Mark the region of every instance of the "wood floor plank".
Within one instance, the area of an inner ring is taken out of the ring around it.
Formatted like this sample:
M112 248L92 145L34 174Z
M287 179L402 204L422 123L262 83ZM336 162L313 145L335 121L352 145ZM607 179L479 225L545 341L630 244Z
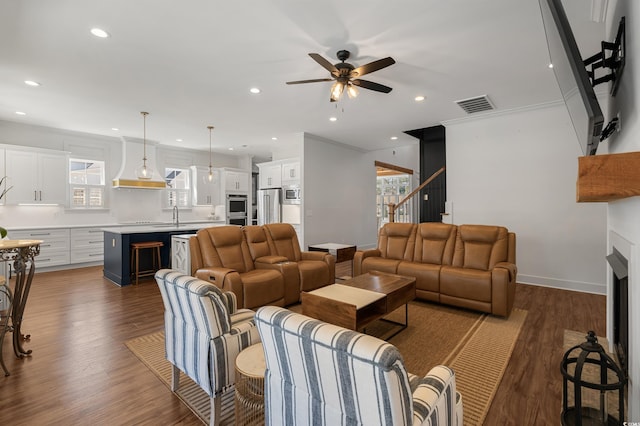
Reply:
M163 307L158 288L153 280L142 281L139 285L121 288L103 278L100 266L79 269L36 274L24 315L23 332L32 334L32 339L23 345L33 351L33 356L20 360L13 355L10 335L5 339L3 350L6 364L11 373L9 377L0 377L0 425L80 424L85 425L200 425L199 420L124 345L125 341L161 329L163 325ZM502 424L525 425L558 424L561 399L561 378L559 366L563 353L563 332L565 328L581 331L594 330L599 335L605 335L605 296L523 285L518 285L515 305L530 312L485 422L486 425ZM337 264L336 276L351 275L350 262Z

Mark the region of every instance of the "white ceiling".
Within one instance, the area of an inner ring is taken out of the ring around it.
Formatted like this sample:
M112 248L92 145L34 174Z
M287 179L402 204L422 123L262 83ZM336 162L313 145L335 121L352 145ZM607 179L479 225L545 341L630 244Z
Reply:
M552 72L547 68L548 54L537 0L243 0L190 0L181 2L165 0L0 0L0 119L111 136L142 137L142 111L147 111L147 138L160 143L207 150L209 141L208 125L213 125L213 149L221 151L235 146L235 153L268 154L275 144L286 143L304 131L369 151L416 142L402 132L468 116L454 101L487 94L499 112L561 99ZM336 50L351 50L349 62L357 66L391 55L397 63L364 78L394 88L389 95L362 89L357 99L343 99L337 104L329 102L330 82L286 86L286 81L329 77L328 72L307 55L313 51L336 63ZM563 0L584 58L598 51L605 25L590 22L591 0ZM88 31L97 26L111 33L108 39L95 38ZM28 79L41 83L41 87L29 87L22 82ZM251 86L262 89L259 95L248 93ZM418 94L427 97L422 103L413 101Z

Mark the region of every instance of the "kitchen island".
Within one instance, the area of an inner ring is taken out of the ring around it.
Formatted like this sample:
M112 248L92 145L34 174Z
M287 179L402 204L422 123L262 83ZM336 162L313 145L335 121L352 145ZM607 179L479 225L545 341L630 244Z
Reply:
M104 228L104 265L103 276L121 287L131 284L131 243L153 241L161 241L164 245L161 249L161 268L170 267L171 251L171 239L172 235L192 234L201 229L214 226L224 226L226 223L216 222L200 222L196 223L182 223L178 226L171 224L153 224L137 226L128 226ZM149 269L151 265L151 256L141 256L141 269Z

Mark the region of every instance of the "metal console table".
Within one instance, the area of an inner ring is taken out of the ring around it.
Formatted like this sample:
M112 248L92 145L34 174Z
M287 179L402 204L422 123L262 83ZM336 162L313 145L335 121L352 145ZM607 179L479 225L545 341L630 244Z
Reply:
M21 327L23 315L35 270L34 257L39 255L41 240L0 240L0 261L13 261L13 266L15 273L15 283L13 293L7 282L0 286L0 291L8 295L9 305L0 323L0 363L7 377L9 372L4 363L2 345L7 331L13 331L13 347L16 357L22 358L31 354L32 350L25 350L22 345L22 341L28 340L31 336L22 334Z

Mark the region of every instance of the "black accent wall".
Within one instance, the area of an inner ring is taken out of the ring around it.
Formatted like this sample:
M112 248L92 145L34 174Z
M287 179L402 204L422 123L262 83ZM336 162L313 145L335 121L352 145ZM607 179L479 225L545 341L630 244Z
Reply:
M444 166L446 166L446 140L445 127L441 125L408 131L406 133L419 139L420 143L420 183L424 182L434 173ZM441 174L433 181L420 191L418 202L420 222L441 222L442 218L441 214L445 212L446 190L446 171ZM424 200L426 194L428 199Z

